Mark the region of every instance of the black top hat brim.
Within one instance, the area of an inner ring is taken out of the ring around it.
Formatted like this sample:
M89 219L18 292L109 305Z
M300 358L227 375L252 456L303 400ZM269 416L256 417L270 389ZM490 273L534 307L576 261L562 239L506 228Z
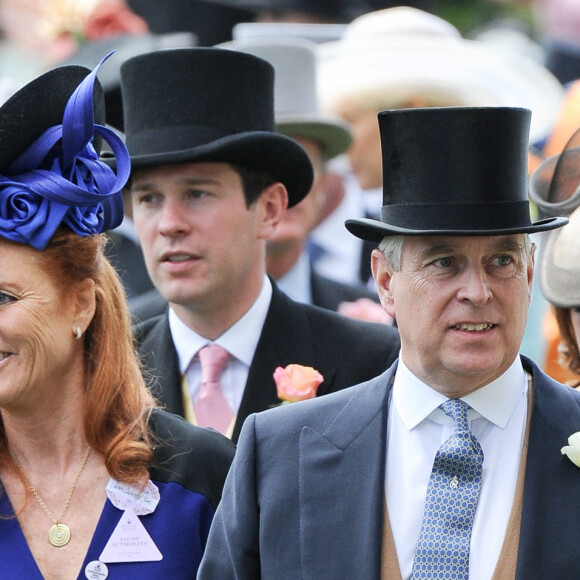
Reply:
M253 170L270 172L279 181L285 185L288 193L290 207L300 202L309 193L314 177L313 168L307 153L296 141L284 135L263 131L258 131L229 135L195 147L177 150L140 154L134 148L135 154L131 156L132 169L168 164L194 162L223 162Z
M387 224L381 221L365 218L350 219L345 221L345 226L349 232L361 239L373 242L380 243L384 237L397 235L414 236L490 236L526 233L530 234L560 228L568 222L568 218L554 217L543 219L526 226L506 227L481 227L476 225L471 229L464 220L461 228L462 219L454 213L454 219L459 227L416 229L418 228L408 228Z

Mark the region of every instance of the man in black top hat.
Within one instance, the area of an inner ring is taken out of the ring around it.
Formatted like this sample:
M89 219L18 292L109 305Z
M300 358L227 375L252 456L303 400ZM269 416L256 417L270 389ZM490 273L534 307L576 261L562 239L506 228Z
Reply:
M232 50L238 50L255 55L271 63L275 70L274 95L276 130L296 140L307 152L314 168L314 180L311 190L300 202L287 211L274 232L268 239L266 249L266 271L276 282L279 288L293 299L336 311L341 308L360 316L367 312L376 321L389 319L378 304L377 294L360 285L344 284L319 274L312 268L308 253L308 235L320 218L320 207L326 197L328 185L333 179L326 171L326 161L346 151L351 142L349 126L339 118L321 113L317 105L315 44L302 38L287 38L234 41L219 46ZM140 321L165 311L168 303L155 288L138 296L131 298L129 302L132 314Z
M580 520L580 471L564 453L575 450L565 445L580 424L580 393L551 380L530 360L518 354L531 295L534 251L527 234L560 227L567 219L551 217L532 224L526 195L529 109L471 107L394 110L379 113L384 174L383 202L380 220L352 219L345 225L354 234L381 244L372 254L372 268L383 308L396 319L401 335L401 357L389 370L368 382L322 398L253 415L246 420L198 576L202 580L244 578L301 578L374 580L378 578L528 579L533 578L576 579L580 568Z
M144 361L156 380L155 391L166 408L195 422L212 426L236 439L247 415L280 404L273 375L277 368L293 364L314 368L325 378L317 393L324 394L367 379L385 369L396 356L399 348L398 331L383 325L364 323L288 299L265 274L265 245L287 208L299 202L310 189L314 173L306 151L292 139L275 132L273 97L274 70L271 64L253 55L219 48L190 48L153 52L128 59L121 68L126 142L132 161L131 193L133 204L133 216L151 278L170 306L165 313L142 323L135 331ZM200 408L213 397L203 395L207 387L199 353L205 345L218 345L228 353L213 405L210 420L199 420Z

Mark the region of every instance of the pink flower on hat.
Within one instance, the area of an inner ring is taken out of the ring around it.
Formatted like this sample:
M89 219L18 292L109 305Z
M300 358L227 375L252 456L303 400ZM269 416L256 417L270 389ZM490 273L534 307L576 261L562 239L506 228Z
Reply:
M278 397L284 402L295 402L312 398L316 396L317 389L324 379L322 375L312 367L308 367L297 364L290 364L284 368L280 367L276 368L273 376L276 383Z

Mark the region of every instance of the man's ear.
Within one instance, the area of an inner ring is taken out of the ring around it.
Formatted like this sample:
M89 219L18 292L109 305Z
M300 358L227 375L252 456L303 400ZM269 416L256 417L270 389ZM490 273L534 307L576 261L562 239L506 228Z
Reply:
M382 251L375 249L371 255L371 268L377 289L379 298L384 311L396 320L394 302L392 289L393 273L392 267L388 263Z
M277 182L270 185L263 190L258 201L262 209L260 233L259 237L263 239L269 238L283 217L288 206L288 194L285 186L281 182Z

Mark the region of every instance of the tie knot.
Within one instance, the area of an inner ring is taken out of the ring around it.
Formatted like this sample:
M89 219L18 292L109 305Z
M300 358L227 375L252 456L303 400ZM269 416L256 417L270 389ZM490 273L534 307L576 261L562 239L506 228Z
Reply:
M469 405L460 399L449 399L440 405L441 410L447 415L455 421L457 431L469 431L467 412L468 414Z
M203 347L198 354L200 360L202 372L202 383L209 382L218 382L219 377L226 362L230 355L223 347L214 344Z

